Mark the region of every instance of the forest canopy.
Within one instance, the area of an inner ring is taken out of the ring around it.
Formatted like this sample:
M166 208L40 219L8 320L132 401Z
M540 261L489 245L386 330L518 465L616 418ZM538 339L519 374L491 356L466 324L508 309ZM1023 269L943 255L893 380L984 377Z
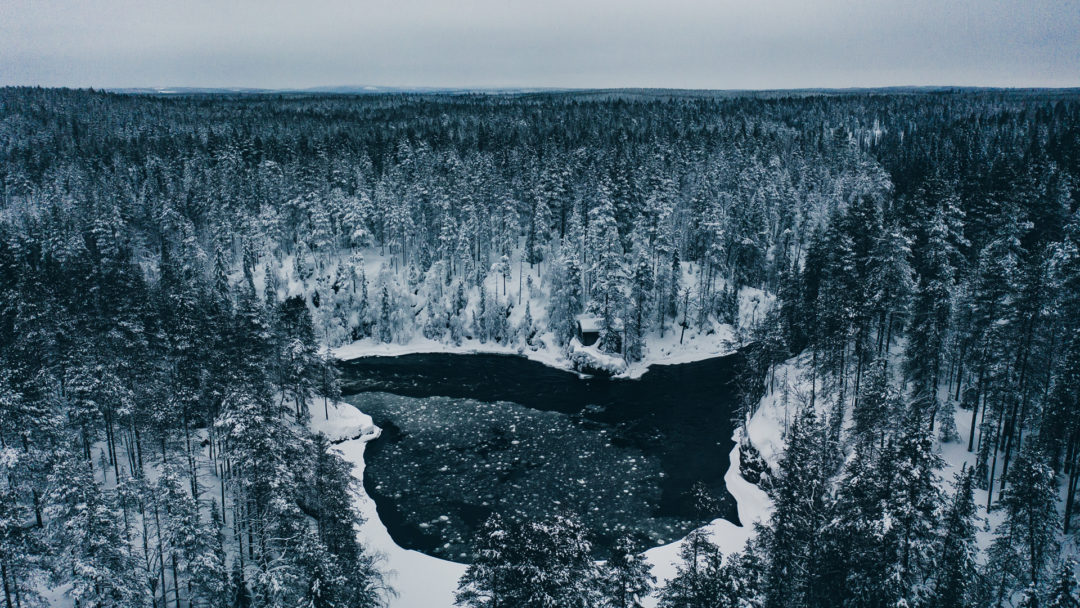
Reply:
M29 605L48 587L64 587L85 606L194 605L379 605L388 595L374 559L356 538L348 465L306 425L318 400L338 392L334 364L324 348L360 340L405 343L419 336L445 344L473 340L523 348L571 349L582 313L599 320L599 352L638 361L664 333L738 328L741 290L767 294L772 305L743 330L754 362L739 418L752 415L771 369L801 352L812 358L814 395L787 437L788 449L771 485L777 510L758 547L721 571L758 581L738 591L772 606L990 605L1021 593L1052 600L1059 582L1058 545L1076 529L1080 420L1080 96L1069 90L902 90L744 95L640 91L507 94L237 95L132 95L80 90L0 88L0 480L0 559L6 606ZM967 446L978 462L946 497L937 484L933 440L948 440L956 407L972 416ZM973 554L971 487L985 489L1007 515L985 557ZM898 528L870 529L886 519Z

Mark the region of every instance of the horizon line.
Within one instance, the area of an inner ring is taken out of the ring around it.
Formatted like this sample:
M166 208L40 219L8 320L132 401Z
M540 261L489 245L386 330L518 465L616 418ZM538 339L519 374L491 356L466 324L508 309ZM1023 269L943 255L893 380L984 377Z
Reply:
M907 84L903 85L794 87L788 88L707 88L646 86L580 87L514 85L454 86L400 85L321 85L309 87L199 86L79 86L20 84L2 84L0 88L29 88L86 91L126 94L168 95L229 93L238 94L280 94L284 93L317 94L437 93L465 92L470 93L540 93L635 92L738 93L859 92L888 91L918 91L931 92L954 91L1037 91L1080 92L1080 84L1068 86L1030 86Z

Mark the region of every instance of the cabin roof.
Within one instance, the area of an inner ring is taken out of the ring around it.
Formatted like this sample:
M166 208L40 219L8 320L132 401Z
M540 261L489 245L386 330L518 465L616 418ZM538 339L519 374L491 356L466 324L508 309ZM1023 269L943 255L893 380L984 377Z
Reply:
M582 333L596 333L600 331L601 327L601 319L593 315L581 314L582 315L577 315L576 320Z
M603 319L597 316L588 314L576 315L576 320L582 333L599 333L603 326ZM613 329L617 331L622 331L622 325L621 318L613 320Z

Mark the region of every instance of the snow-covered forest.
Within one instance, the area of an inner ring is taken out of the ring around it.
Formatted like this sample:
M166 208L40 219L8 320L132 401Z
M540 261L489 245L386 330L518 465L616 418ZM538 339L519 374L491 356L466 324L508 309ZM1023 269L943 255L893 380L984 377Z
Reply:
M377 606L393 602L392 584L361 535L351 468L321 429L340 390L334 356L454 349L519 353L558 366L634 377L652 363L674 363L743 350L750 362L738 389L741 475L767 492L772 508L742 549L725 554L706 530L685 538L673 577L654 579L636 539L627 536L598 564L575 513L535 522L497 514L482 527L455 601L468 607L658 606L696 608L1075 606L1080 443L1080 97L1073 91L970 90L729 94L623 91L486 95L124 95L82 90L7 88L0 91L0 559L5 608L66 603L82 607ZM785 419L761 433L782 399Z

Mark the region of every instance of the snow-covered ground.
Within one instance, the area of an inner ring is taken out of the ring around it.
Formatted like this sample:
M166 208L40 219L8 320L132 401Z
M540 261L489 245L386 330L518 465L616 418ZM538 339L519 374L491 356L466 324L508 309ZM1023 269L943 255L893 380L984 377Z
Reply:
M531 360L559 369L573 371L572 364L566 356L557 350L545 348L534 350L488 342L482 343L478 340L470 339L463 340L460 345L445 343L418 336L404 344L384 343L368 338L331 349L332 355L341 360L348 360L366 357L388 357L415 354L441 353L458 354L499 354L524 356Z
M484 342L474 339L463 339L460 345L433 340L417 335L404 343L383 343L370 337L331 349L332 354L341 361L365 357L436 353L465 354L499 354L518 355L552 367L575 372L574 363L566 351L553 345L549 335L541 335L535 347ZM716 324L709 333L688 329L682 337L680 330L668 328L663 337L655 330L647 337L645 355L641 361L620 365L621 370L615 377L639 378L653 366L688 363L732 354L742 345L739 331L729 324ZM762 318L763 312L771 301L771 297L757 289L745 288L740 292L741 326L745 330Z
M736 445L730 453L730 466L725 476L726 487L736 501L738 515L742 525L737 525L724 519L717 519L704 527L711 535L712 539L725 554L741 551L754 533L755 523L768 520L772 510L772 502L764 491L741 476L739 472L741 457L739 449L739 435L736 431ZM645 554L652 567L652 573L660 584L676 575L680 541L648 550ZM645 603L646 606L655 606L657 599L651 596Z
M497 354L518 355L552 367L569 371L576 371L572 359L560 349L544 345L534 349L466 339L459 345L445 343L418 336L404 344L384 343L368 338L331 349L332 354L341 360L369 357L435 353L466 354ZM677 332L668 331L662 340L657 333L648 338L646 355L643 360L627 365L620 360L615 378L639 378L654 365L668 365L694 362L729 355L737 350L739 343L735 332L730 325L718 325L712 334L688 332L682 345ZM604 360L613 359L609 354Z
M771 388L762 399L758 409L747 424L748 438L764 459L775 470L785 446L783 437L788 426L810 394L809 369L809 355L804 355L793 358L778 366L770 378ZM936 448L943 461L943 467L939 474L943 490L951 494L954 490L954 479L964 466L975 467L977 454L966 450L972 421L970 410L955 408L953 415L960 440L950 442L937 442ZM988 491L975 488L974 498L980 523L977 534L978 546L985 551L993 541L993 532L1004 517L1003 513L995 509L987 511ZM898 348L890 358L892 370L899 370L901 361ZM998 499L1000 481L994 485L994 504ZM1075 548L1066 547L1065 554L1075 553ZM941 396L942 401L950 399L943 389ZM819 399L819 408L831 407Z

